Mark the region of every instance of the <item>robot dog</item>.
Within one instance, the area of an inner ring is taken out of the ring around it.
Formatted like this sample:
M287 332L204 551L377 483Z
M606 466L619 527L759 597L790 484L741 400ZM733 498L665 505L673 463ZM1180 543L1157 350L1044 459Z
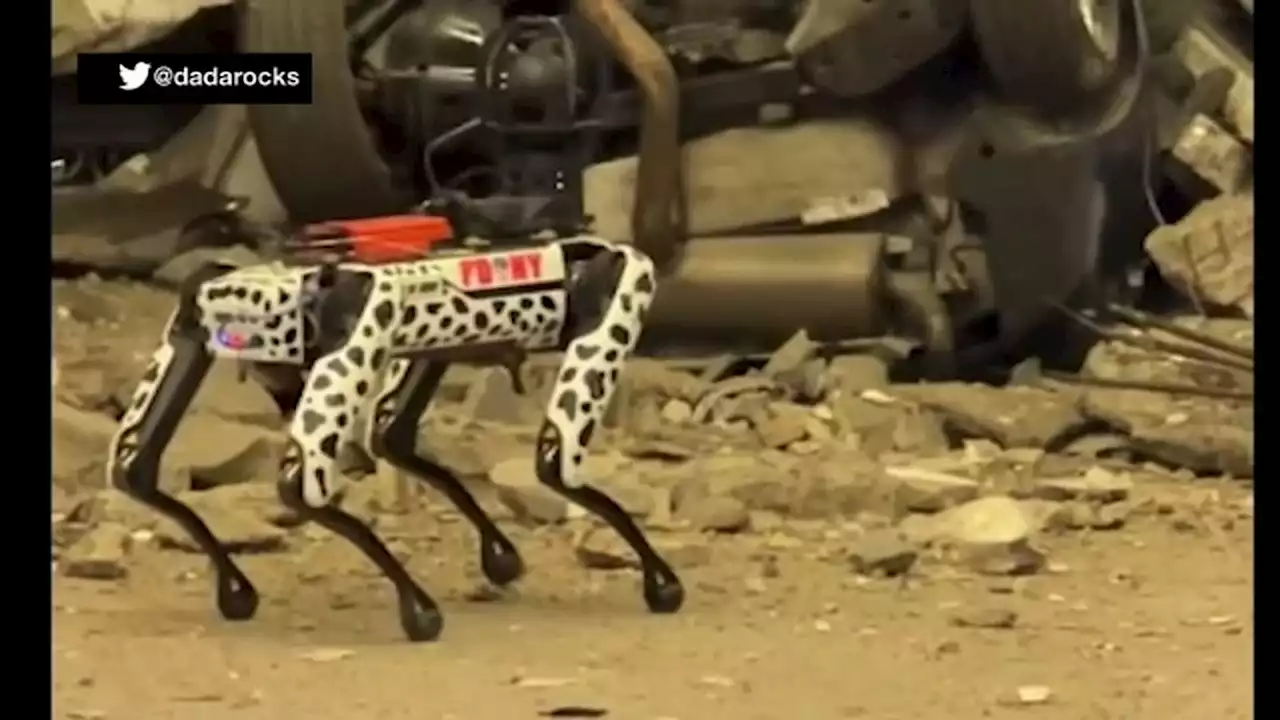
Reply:
M214 359L232 359L268 373L295 374L297 392L277 401L292 418L279 480L280 500L301 516L349 540L375 564L397 589L400 625L411 641L436 640L444 625L439 607L369 528L332 502L343 485L337 466L338 450L351 442L436 488L479 530L481 567L488 580L500 586L520 578L525 568L516 548L451 472L416 453L417 428L450 362L509 362L527 353L562 350L564 359L537 438L533 461L539 481L609 524L637 553L643 570L645 602L653 613L673 613L684 603L680 580L617 503L585 482L578 470L614 391L621 371L640 334L656 289L654 263L635 249L584 235L473 252L455 242L449 220L423 214L323 224L306 229L294 249L273 263L238 268L209 266L192 275L110 447L109 474L114 485L179 524L211 560L216 574L218 608L225 619L248 619L257 612L258 593L205 523L184 503L158 489L159 460Z

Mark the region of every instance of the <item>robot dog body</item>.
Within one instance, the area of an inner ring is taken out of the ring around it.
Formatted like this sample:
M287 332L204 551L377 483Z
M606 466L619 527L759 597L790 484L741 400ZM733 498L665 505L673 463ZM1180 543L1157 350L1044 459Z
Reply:
M278 375L281 370L296 372L295 393L278 401L292 416L279 482L281 500L298 513L348 539L376 563L398 590L401 625L412 640L435 639L443 628L439 607L368 528L331 502L341 489L338 450L352 442L440 490L479 530L482 568L490 581L505 585L524 573L523 563L511 543L449 471L416 452L417 425L450 362L506 361L517 384L516 363L525 353L563 350L564 358L538 437L533 461L539 480L611 525L638 553L644 573L646 602L654 612L674 612L683 602L683 591L677 578L618 504L580 479L578 472L595 429L601 422L626 359L637 341L655 291L654 264L637 250L587 236L489 252L441 251L419 241L416 253L398 253L393 243L359 245L362 239L386 239L386 232L359 237L360 225L348 225L347 254L335 262L286 261L234 269L210 266L193 275L112 442L109 472L115 485L182 525L212 560L218 580L218 609L229 619L246 619L256 612L258 594L202 520L178 500L160 492L156 480L161 456L214 358L233 359ZM412 234L421 218L402 222L396 232Z

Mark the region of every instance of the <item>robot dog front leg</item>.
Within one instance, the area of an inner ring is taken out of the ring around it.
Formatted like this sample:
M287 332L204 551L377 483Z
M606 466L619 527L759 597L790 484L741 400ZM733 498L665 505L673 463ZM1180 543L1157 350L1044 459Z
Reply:
M248 619L255 614L260 600L256 590L206 524L188 505L158 489L159 469L162 456L214 360L206 346L208 335L196 320L196 298L203 283L224 273L222 268L209 266L194 273L184 288L180 302L164 332L162 345L156 350L110 445L107 474L115 487L172 520L184 530L212 562L217 582L217 605L223 617L230 620Z
M644 579L644 596L649 610L656 613L673 613L683 605L684 592L680 581L667 562L656 551L630 516L611 497L587 484L578 475L592 437L601 424L623 368L642 331L644 318L655 294L655 269L651 259L630 248L618 245L592 261L569 292L570 319L564 358L538 437L535 463L538 480L610 525L634 551L640 560Z
M435 600L414 581L404 566L366 524L331 503L340 485L338 474L338 452L344 446L357 438L357 428L374 421L375 402L392 362L389 350L403 310L397 284L378 282L365 273L348 273L338 278L321 311L320 343L327 352L315 361L290 428L290 440L282 466L279 486L281 501L306 520L313 521L353 543L392 583L398 595L400 621L405 634L413 641L436 640L443 628L443 619Z

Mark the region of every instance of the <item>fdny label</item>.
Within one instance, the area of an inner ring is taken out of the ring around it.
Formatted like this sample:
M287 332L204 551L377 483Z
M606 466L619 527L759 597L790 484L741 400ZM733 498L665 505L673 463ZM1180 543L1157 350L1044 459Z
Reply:
M458 264L459 279L462 287L469 290L532 284L542 282L548 279L543 266L543 254L538 251L523 251L501 254L484 255L461 259Z

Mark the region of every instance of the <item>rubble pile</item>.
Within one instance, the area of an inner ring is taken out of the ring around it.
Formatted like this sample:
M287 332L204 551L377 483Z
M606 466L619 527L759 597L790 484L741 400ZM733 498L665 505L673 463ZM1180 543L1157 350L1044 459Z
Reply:
M721 378L726 362L681 369L670 363L640 359L632 363L583 473L647 526L675 563L707 563L718 536L752 534L768 549L783 550L816 533L829 555L862 574L897 576L925 562L996 575L1040 572L1049 560L1040 539L1059 532L1113 530L1138 517L1165 517L1193 528L1204 524L1197 512L1160 499L1159 487L1198 476L1248 478L1252 473L1252 408L1220 399L1050 383L999 388L958 383L891 384L884 363L868 355L825 360L801 333L753 373ZM89 280L55 286L60 374L54 405L54 556L63 572L80 577L117 578L129 572L129 553L138 546L177 552L195 551L183 533L106 485L103 463L121 404L164 321L118 305L119 285ZM531 456L535 432L554 377L554 358L524 368L527 395L516 395L503 369L451 368L438 401L422 425L420 446L460 474L495 516L518 527L568 533L580 564L593 568L629 568L634 561L611 532L597 532L588 518L536 482ZM274 485L284 426L265 391L238 380L234 366L216 366L165 459L161 487L184 496L238 552L284 552L312 539L278 503ZM356 456L344 505L372 522L410 508L457 519L453 509L406 477ZM1111 378L1179 376L1203 370L1106 342L1089 358L1090 375ZM1251 326L1245 321L1199 320L1194 322L1238 343L1252 345ZM98 350L108 334L114 338L110 353ZM151 297L147 307L169 307Z

